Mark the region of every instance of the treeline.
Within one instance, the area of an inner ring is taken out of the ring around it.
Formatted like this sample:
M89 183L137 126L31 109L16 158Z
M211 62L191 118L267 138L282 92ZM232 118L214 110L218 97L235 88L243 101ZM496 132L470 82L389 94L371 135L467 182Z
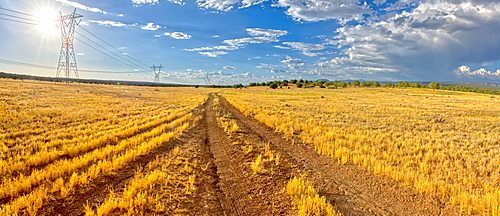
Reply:
M12 79L25 80L35 80L39 81L58 82L80 83L95 84L119 85L140 86L144 86L167 87L172 87L191 86L195 86L193 85L167 84L163 83L144 82L124 81L101 80L85 79L68 78L54 77L48 77L38 76L19 74L0 72L0 78Z
M323 80L321 81L312 81L300 79L300 80L292 79L294 80L273 81L258 83L249 83L249 86L268 86L273 89L286 87L292 85L294 85L299 88L311 88L315 87L333 89L339 88L356 87L374 87L397 88L423 88L436 89L478 93L500 95L500 90L483 88L460 86L461 85L453 86L442 85L437 82L431 82L427 84L423 83L415 82L411 83L406 81L400 81L396 83L384 83L383 85L376 81L356 81L358 80L342 82L337 80L332 82Z

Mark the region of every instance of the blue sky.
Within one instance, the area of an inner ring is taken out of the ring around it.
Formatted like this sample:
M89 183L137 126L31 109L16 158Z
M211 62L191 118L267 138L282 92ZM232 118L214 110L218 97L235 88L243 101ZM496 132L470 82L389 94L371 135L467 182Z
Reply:
M427 1L399 0L172 0L123 0L119 1L87 0L0 0L0 8L26 13L22 14L0 9L0 71L46 76L55 76L56 70L22 66L4 60L56 67L61 44L60 34L53 23L39 20L56 13L70 14L76 7L77 13L83 15L74 44L81 78L153 81L153 72L147 66L164 65L160 80L166 83L205 84L210 76L210 84L227 84L257 82L288 79L325 79L334 80L357 79L387 81L498 81L500 76L500 3L492 0L431 0ZM109 55L132 62L125 64L89 47L86 43ZM128 72L135 73L107 73L85 72L85 70ZM109 43L111 47L91 35L87 31ZM18 21L37 22L35 26Z

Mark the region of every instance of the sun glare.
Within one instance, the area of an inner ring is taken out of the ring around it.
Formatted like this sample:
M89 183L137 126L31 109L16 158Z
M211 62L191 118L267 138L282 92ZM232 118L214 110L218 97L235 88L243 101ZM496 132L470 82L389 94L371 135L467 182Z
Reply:
M57 24L56 20L60 17L57 11L51 9L45 8L41 9L35 14L37 18L38 23L37 24L37 28L41 33L45 35L50 34L55 34L59 31L56 25Z

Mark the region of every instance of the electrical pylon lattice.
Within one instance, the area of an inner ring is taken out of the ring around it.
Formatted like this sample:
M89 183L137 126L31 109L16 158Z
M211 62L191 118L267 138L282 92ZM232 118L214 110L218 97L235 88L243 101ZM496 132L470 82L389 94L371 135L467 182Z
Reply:
M61 30L61 34L62 42L59 59L56 76L59 76L60 72L63 71L65 72L66 78L69 78L71 71L73 71L78 79L79 77L73 43L74 38L74 34L76 25L78 25L81 20L82 15L76 13L76 7L72 14L67 15L63 16L61 12L59 18L58 22L60 22L58 26Z
M154 81L155 83L159 83L160 81L160 77L161 69L163 68L162 65L158 66L153 65L151 68L153 69L154 75ZM156 70L157 69L159 70Z

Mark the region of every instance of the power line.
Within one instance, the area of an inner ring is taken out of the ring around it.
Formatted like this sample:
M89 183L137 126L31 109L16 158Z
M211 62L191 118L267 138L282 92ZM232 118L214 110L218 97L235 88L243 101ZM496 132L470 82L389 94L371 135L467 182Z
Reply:
M22 12L9 9L1 7L0 8L1 10L5 10L11 12L21 14L28 16L37 17L34 15Z
M22 62L9 60L4 59L0 59L0 63L22 66L35 68L46 69L57 69L57 67L50 66L44 65L35 64ZM98 73L151 73L148 71L133 71L129 72L121 71L111 71L91 70L79 70L79 72Z
M85 31L98 39L109 46L113 48L122 54L124 54L121 50L115 47L109 43L105 41L101 38L89 31L82 26L79 27ZM125 55L127 56L133 60L141 64L147 68L149 67L149 66L136 59L129 55Z
M42 65L28 63L15 61L8 60L4 59L0 59L0 63L4 63L7 64L23 66L36 68L47 69L57 69L57 67Z
M22 19L35 22L38 22L38 20L30 19L23 17L11 15L10 14L0 13L0 15L8 16L14 18Z
M0 17L0 19L10 21L21 23L25 24L34 25L38 25L35 23L31 23L18 20L15 20L6 18Z
M135 69L137 68L149 70L149 66L136 59L129 55L125 55L139 64L132 62L117 54L113 52L77 31L78 34L89 41L110 53L120 58L120 60L99 49L83 41L78 38L74 38L77 40L91 48L113 59L130 67ZM38 25L36 20L8 14L0 13L2 15L13 18L20 19L22 20L17 20L0 17L1 20L5 20L15 22L32 25ZM13 61L2 59L0 59L0 62L11 64L16 64L18 65L32 67L48 69L58 69L55 67L47 66ZM120 50L96 35L81 26L82 29L102 42L116 50L121 54L125 54ZM108 71L88 70L78 70L83 72L108 73L143 73L148 71L121 72ZM37 17L34 15L1 7L0 9L3 10L32 17ZM32 21L36 23L34 23L26 21Z
M120 62L132 68L136 68L134 66L130 65L129 64L122 61L102 51L87 43L78 38L74 38L77 40L91 48L109 57L114 59L115 60Z
M126 61L128 66L133 65L133 67L135 67L140 68L144 70L145 68L141 66L129 61L123 57L117 54L112 52L108 49L101 45L97 43L91 39L85 36L79 32L77 31L78 34L89 41L105 50L119 58L125 61L125 62L119 61L125 64L125 63ZM115 60L117 60L116 57Z

